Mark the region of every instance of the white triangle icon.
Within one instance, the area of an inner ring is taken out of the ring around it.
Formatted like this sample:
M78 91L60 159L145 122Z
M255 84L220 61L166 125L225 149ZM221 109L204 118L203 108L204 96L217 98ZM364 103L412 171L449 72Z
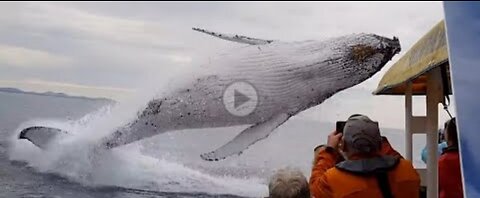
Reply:
M250 100L250 98L244 94L240 92L235 89L234 92L234 108L238 108L240 106L244 104Z

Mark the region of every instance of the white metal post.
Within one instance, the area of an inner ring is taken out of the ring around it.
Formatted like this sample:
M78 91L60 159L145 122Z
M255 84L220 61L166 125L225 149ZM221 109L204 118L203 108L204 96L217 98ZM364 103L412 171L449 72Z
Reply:
M438 105L441 100L443 96L443 91L441 88L442 79L441 81L441 72L440 68L436 68L429 72L427 79L427 120L426 124L427 140L427 150L428 154L427 163L427 198L438 198L438 157L437 153L438 149Z
M405 145L405 151L406 159L412 161L412 133L413 135L412 126L412 121L413 117L412 112L412 82L407 82L407 86L405 94Z

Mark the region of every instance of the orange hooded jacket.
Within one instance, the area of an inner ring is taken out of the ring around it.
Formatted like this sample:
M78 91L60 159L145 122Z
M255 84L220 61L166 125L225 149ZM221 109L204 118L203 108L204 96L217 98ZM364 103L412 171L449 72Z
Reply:
M418 198L420 190L420 177L410 162L402 158L400 154L391 147L387 139L383 138L382 148L377 157L368 159L359 157L354 160L348 160L337 164L341 158L340 154L331 148L325 147L319 148L321 149L316 157L309 184L312 197L319 198L383 198L382 192L374 172L378 170L382 170L387 171L388 178L391 194L396 197Z

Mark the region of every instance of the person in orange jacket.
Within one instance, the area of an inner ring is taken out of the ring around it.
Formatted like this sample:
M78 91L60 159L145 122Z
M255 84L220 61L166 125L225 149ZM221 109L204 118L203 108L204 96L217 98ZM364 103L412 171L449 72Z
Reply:
M378 123L372 121L366 116L357 114L350 117L347 121L344 128L343 133L332 132L328 137L327 145L318 147L317 154L315 158L309 183L311 195L317 198L384 198L399 197L418 198L420 194L420 178L410 161L403 159L400 154L391 147L387 139L381 136L379 130ZM342 162L342 155L346 159Z
M454 118L446 122L445 133L446 138L447 142L447 148L444 149L443 152L438 161L439 181L439 198L462 198L463 196L462 180L460 162L459 152L458 147L458 140L456 124L456 119Z

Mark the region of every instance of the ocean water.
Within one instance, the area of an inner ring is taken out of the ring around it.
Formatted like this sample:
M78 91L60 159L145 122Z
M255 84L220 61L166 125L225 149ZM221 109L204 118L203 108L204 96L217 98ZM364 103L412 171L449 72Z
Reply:
M234 156L218 162L205 162L198 156L202 153L210 151L227 142L247 126L242 126L206 129L195 129L169 132L106 152L93 149L92 143L113 128L122 124L117 117L121 117L122 108L101 101L8 93L0 93L0 197L159 197L263 197L268 195L267 180L278 168L291 167L299 168L309 178L313 154L312 150L316 145L325 143L325 137L335 127L334 123L297 119L293 118L280 127L266 139L254 144L240 156ZM29 142L15 139L21 129L33 125L39 125L57 127L68 130L76 137L60 141L44 151L38 149ZM396 129L382 129L382 132L399 152L404 153L404 132ZM423 146L424 138L416 138L414 150L417 154ZM414 161L417 167L424 166L417 156ZM128 120L127 115L123 121Z

